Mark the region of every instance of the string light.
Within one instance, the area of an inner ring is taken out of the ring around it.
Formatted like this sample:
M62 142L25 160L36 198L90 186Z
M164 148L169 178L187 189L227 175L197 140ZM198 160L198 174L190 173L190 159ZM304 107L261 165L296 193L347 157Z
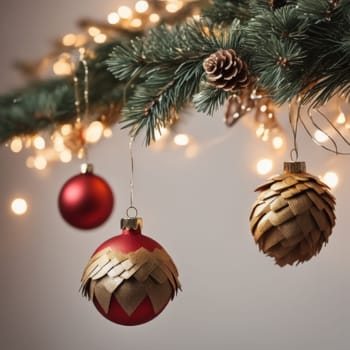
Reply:
M260 111L264 113L265 112L266 112L268 108L267 105L263 105L260 107Z
M15 137L11 140L10 144L10 148L12 152L17 153L21 151L23 147L23 143L20 137Z
M338 184L339 180L338 175L334 172L327 172L322 178L323 182L324 182L331 188L335 188Z
M92 26L88 28L88 32L90 36L94 37L102 32L101 31L99 28Z
M77 36L75 34L69 33L71 34L66 34L62 39L62 44L65 46L74 46L76 42Z
M85 137L86 141L90 143L94 143L98 142L101 138L103 134L103 125L102 123L98 121L94 121L88 126L85 132Z
M185 134L177 134L174 138L174 143L178 146L186 146L188 145L190 140L189 141L189 136Z
M36 149L41 150L45 148L46 144L45 139L39 135L34 137L33 144Z
M65 124L63 125L62 125L61 129L61 133L63 136L67 136L72 132L72 128L73 129L71 124Z
M112 129L108 127L107 127L106 128L105 127L103 131L103 135L105 138L109 138L112 137L113 133L112 134Z
M256 136L259 138L261 138L263 135L265 131L265 129L264 124L259 124L258 128L256 130Z
M85 45L87 43L88 39L86 35L82 34L77 34L79 35L76 35L75 47L81 47Z
M60 153L59 156L60 160L64 163L69 163L72 159L72 154L70 150L66 149Z
M14 214L19 216L23 215L27 212L28 206L26 200L22 198L16 198L12 200L11 205L11 209Z
M320 130L316 130L314 134L314 137L316 141L320 143L324 143L324 142L328 141L329 137L322 131Z
M72 69L71 65L67 60L65 56L63 58L63 56L57 60L53 65L53 71L56 75L61 76L65 75L69 75L72 73Z
M46 158L42 155L39 155L35 158L34 163L34 167L39 170L44 170L46 167L47 166L47 162Z
M131 26L137 28L142 26L142 20L138 18L134 18L130 23Z
M54 148L56 152L61 152L65 149L64 140L62 136L60 134L56 133L54 134L53 135L53 142Z
M280 136L275 136L272 141L272 142L273 147L277 150L277 149L281 149L283 146L284 142L282 137Z
M344 113L342 112L340 112L336 120L336 123L342 125L346 123L346 117Z
M143 13L147 11L149 8L149 3L147 1L141 0L137 2L136 1L135 7L135 11L139 13Z
M105 42L106 42L107 38L106 34L100 33L101 34L96 34L98 35L94 36L94 40L96 43L101 44Z
M120 21L120 17L119 16L116 12L113 12L109 14L107 18L108 23L113 24L111 25L116 24Z
M272 170L273 164L271 159L262 159L258 161L257 164L256 168L258 173L261 175L265 175L269 173Z
M150 22L155 23L159 22L160 18L160 16L158 14L154 13L152 13L149 17Z
M130 19L132 16L132 12L131 8L130 8L127 6L121 6L120 8L119 6L118 13L119 17L123 19Z
M168 3L167 4L165 8L169 13L174 13L178 11L182 8L183 4L181 1L172 1Z

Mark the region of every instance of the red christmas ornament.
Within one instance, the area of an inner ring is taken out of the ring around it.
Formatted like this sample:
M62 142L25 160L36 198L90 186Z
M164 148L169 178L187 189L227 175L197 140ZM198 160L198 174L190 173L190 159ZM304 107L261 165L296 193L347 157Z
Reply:
M106 181L93 173L93 168L91 164L83 164L81 174L75 176L69 179L63 186L59 195L59 209L62 216L70 225L80 229L92 229L104 223L110 215L113 209L114 201L112 190Z
M176 267L171 258L161 245L141 232L142 219L138 218L122 219L122 233L108 240L98 247L92 256L83 274L81 287L83 295L92 300L98 311L105 317L111 321L123 325L139 325L147 322L158 316L181 287Z

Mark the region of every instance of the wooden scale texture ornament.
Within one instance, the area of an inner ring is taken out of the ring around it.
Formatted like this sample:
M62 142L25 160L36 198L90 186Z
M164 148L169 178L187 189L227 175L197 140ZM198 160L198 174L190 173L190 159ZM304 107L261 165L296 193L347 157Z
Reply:
M327 243L335 222L335 199L328 187L318 178L306 172L305 162L286 162L284 166L284 172L280 175L274 176L255 190L261 192L253 206L250 218L250 225L253 236L260 249L269 256L273 257L278 265L283 266L288 264L301 263L310 259L319 253L323 245Z
M99 246L90 259L83 274L81 284L82 294L92 301L99 312L112 322L123 325L139 325L147 322L159 315L169 302L177 293L181 287L178 277L178 271L171 258L162 246L154 240L141 233L142 219L135 217L121 219L121 234L110 239Z

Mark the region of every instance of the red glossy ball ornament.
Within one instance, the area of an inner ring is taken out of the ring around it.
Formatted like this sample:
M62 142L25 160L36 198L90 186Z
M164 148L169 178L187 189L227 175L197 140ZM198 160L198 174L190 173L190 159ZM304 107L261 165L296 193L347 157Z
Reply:
M63 186L60 192L58 202L60 212L65 221L74 227L81 229L91 229L99 226L107 220L113 210L114 202L113 194L111 188L105 180L99 176L95 175L91 164L83 164L81 173L69 179Z
M122 219L122 233L108 240L99 246L92 256L84 272L82 279L82 293L93 301L96 308L107 319L115 323L123 325L139 325L147 322L158 316L181 287L176 267L171 258L161 245L152 239L142 234L141 229L142 222L140 218Z

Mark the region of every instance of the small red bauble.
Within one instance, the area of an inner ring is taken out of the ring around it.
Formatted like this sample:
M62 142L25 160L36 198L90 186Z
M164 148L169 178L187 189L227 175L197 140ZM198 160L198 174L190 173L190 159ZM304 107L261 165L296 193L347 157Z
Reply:
M136 218L122 219L122 233L108 240L98 247L91 258L84 272L82 279L82 293L92 299L99 312L112 322L123 325L139 325L147 322L158 316L181 287L179 282L177 269L168 253L157 242L141 233L141 218Z
M67 223L75 227L81 229L91 229L99 226L107 220L113 210L114 202L113 194L111 189L107 182L102 178L94 174L93 173L92 164L83 164L81 174L75 176L69 179L63 186L60 192L58 201L60 213Z

